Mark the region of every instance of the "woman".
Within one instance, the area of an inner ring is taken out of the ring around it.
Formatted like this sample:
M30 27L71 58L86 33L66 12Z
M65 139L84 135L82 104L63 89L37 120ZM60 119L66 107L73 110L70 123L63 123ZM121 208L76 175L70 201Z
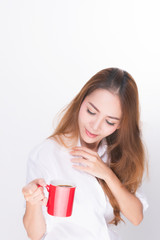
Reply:
M28 162L27 179L27 185L22 189L26 202L26 211L23 219L25 228L29 237L34 240L43 239L47 240L52 239L56 240L61 239L78 239L95 240L99 239L104 240L115 240L120 239L110 231L110 227L111 223L116 225L122 220L120 212L135 225L139 225L143 218L143 212L147 207L147 203L144 197L139 191L145 167L145 161L144 152L139 125L139 113L138 92L136 84L131 75L125 71L115 68L109 68L101 71L94 75L84 86L79 93L64 110L64 113L58 125L53 134L33 149L30 154ZM43 189L44 186L53 179L58 179L61 178L74 181L77 187L76 191L72 216L68 218L60 218L49 216L46 212L45 206L47 202Z

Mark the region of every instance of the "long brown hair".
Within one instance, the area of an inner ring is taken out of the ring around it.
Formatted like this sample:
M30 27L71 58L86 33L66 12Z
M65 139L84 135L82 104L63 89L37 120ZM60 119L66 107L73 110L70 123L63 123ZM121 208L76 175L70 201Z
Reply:
M56 138L54 139L66 147L71 147L72 143L74 146L73 139L77 141L79 136L78 119L78 114L82 103L86 96L87 96L97 89L105 89L113 93L118 95L121 103L122 115L120 126L120 128L110 135L106 137L108 148L108 156L110 160L110 167L122 183L128 190L130 192L134 194L141 183L143 175L145 162L144 152L139 125L139 103L137 86L132 76L126 71L116 68L108 68L100 71L96 74L85 84L81 90L60 114L63 114L54 132L49 138ZM97 178L109 200L113 208L114 218L110 223L117 225L122 220L120 216L120 208L118 203L105 181ZM70 145L64 141L64 136L69 138Z

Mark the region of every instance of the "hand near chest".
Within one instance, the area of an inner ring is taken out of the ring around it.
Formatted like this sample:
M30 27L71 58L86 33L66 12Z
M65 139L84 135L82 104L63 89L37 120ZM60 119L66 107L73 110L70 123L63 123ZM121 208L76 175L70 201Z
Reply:
M73 157L71 160L71 161L73 164L73 168L78 169L76 170L84 171L96 177L101 179L105 179L106 176L111 170L102 160L99 156L98 153L88 148L84 147L74 147L70 153ZM77 164L78 162L79 164L78 166ZM74 157L75 155L75 159ZM76 164L74 164L75 162Z

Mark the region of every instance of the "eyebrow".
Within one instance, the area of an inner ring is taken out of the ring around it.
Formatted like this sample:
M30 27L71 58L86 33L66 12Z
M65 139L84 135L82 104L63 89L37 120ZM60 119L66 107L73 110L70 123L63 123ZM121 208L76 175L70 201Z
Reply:
M101 112L99 110L93 103L89 102L88 102L97 112ZM121 120L119 118L111 116L106 116L112 119Z

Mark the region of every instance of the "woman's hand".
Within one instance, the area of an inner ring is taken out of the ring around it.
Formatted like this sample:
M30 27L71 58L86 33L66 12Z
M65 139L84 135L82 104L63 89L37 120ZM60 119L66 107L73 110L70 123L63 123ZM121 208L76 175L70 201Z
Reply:
M106 175L110 170L110 168L104 163L96 152L85 147L74 147L70 153L71 155L75 156L79 156L79 158L73 158L72 157L71 162L75 163L79 163L83 165L73 165L74 168L79 170L84 171L94 176L104 180L106 176Z
M43 189L44 186L46 186L45 180L43 179L36 179L34 180L24 187L23 186L22 192L26 201L30 203L32 205L46 205L47 203L47 199L44 194ZM39 187L40 184L43 187Z
M46 225L42 209L42 205L46 205L47 201L47 199L44 195L43 188L46 184L44 180L45 179L35 179L27 185L22 189L22 192L26 201L26 210L23 219L24 226L27 232L27 234L30 239L42 239L42 238L46 231ZM40 184L43 187L39 187Z

